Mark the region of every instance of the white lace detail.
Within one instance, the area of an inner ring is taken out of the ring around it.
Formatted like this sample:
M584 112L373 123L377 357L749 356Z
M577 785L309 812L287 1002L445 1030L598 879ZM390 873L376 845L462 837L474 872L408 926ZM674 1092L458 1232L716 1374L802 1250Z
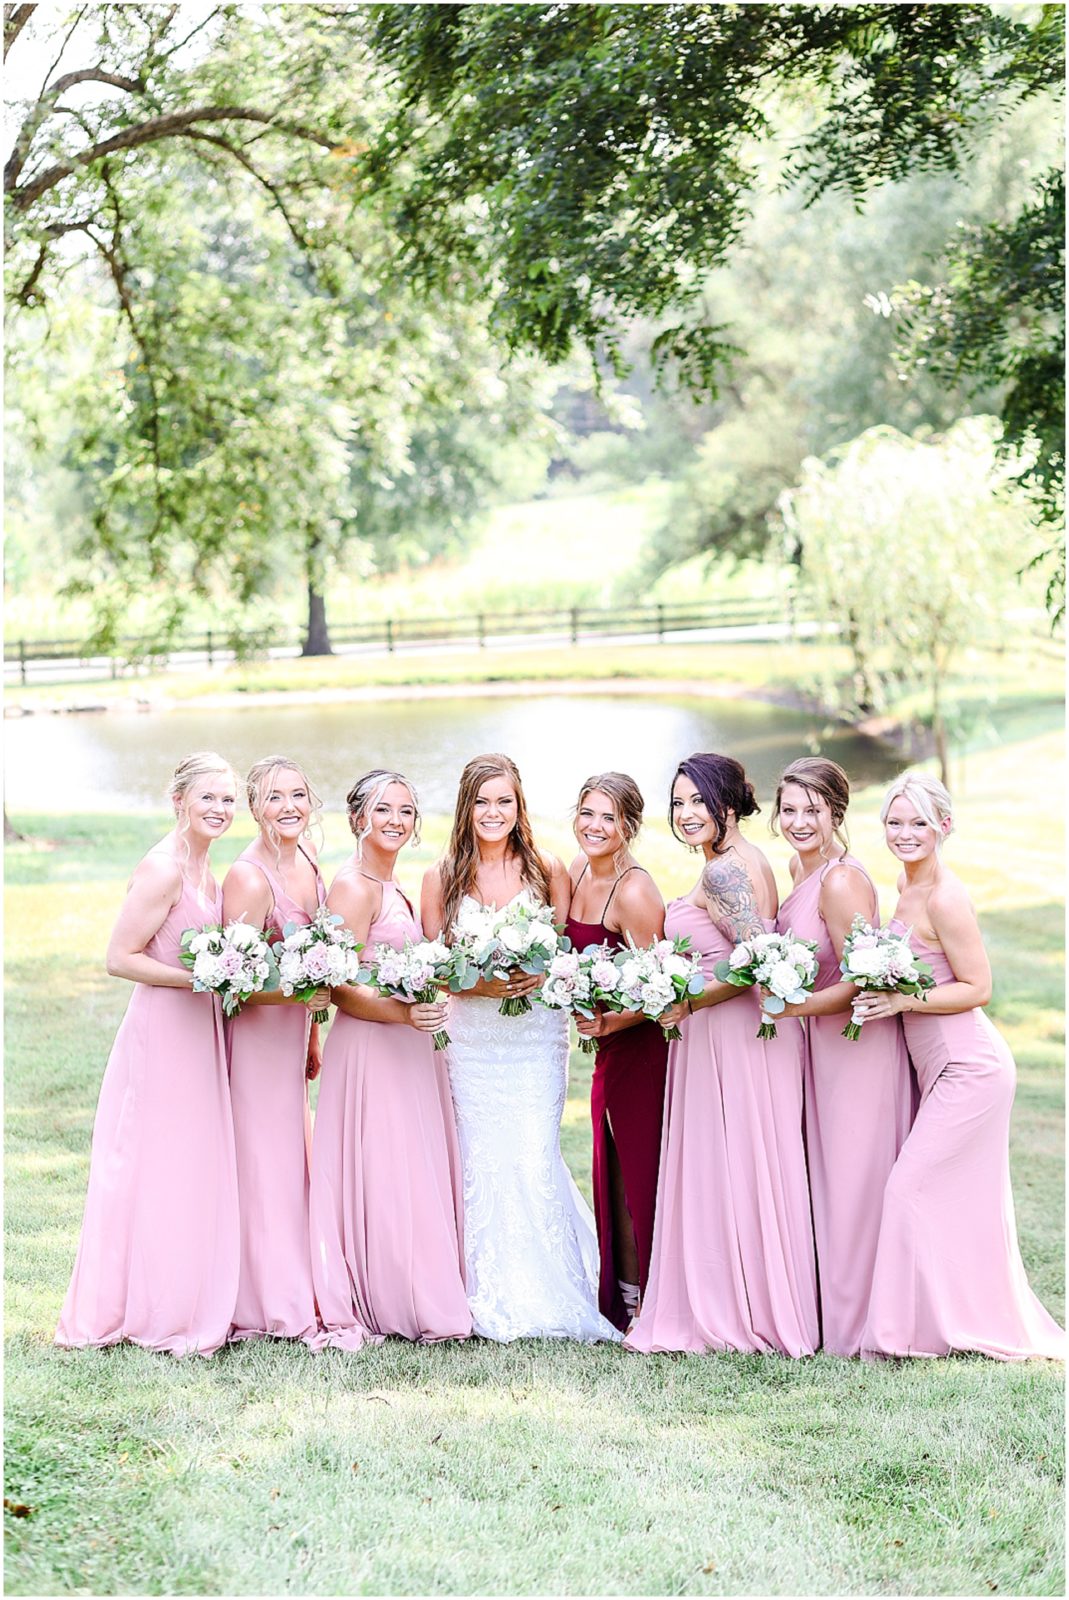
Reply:
M622 1335L597 1311L598 1254L593 1216L575 1185L560 1152L559 1129L567 1088L567 1022L564 1014L537 1006L518 1018L501 1017L497 999L479 997L456 1000L450 1011L448 1064L463 1164L464 1234L468 1292L476 1334L502 1342L524 1337L568 1337L583 1341L618 1340Z

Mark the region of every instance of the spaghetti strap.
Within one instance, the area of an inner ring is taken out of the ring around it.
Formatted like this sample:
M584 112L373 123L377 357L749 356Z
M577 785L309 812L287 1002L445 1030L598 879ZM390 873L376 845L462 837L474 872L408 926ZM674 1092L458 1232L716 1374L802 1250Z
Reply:
M634 870L638 870L646 872L646 869L636 864L625 869L614 881L599 920L604 925L608 911L617 888L624 877Z

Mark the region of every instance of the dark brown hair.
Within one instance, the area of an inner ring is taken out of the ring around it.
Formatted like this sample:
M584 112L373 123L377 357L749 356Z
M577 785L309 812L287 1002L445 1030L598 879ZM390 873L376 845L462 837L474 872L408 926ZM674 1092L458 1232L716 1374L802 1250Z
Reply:
M733 811L738 822L760 811L752 784L747 779L742 765L733 758L715 753L696 753L678 764L670 789L668 818L672 834L686 844L677 831L672 800L675 784L680 775L686 775L695 785L717 830L713 845L714 854L719 852L727 831L727 813Z

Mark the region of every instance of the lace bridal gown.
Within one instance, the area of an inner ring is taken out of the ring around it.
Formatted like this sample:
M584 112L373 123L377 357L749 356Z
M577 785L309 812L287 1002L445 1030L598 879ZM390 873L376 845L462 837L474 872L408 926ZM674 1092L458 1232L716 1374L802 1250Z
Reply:
M452 1004L448 1026L451 1042L447 1057L462 1157L464 1213L463 1225L468 1297L476 1334L504 1343L522 1337L566 1337L583 1341L620 1340L621 1334L597 1310L599 1259L593 1216L576 1187L559 1150L559 1127L566 1094L568 1047L566 1014L536 1005L519 1017L502 1017L497 998L465 997Z

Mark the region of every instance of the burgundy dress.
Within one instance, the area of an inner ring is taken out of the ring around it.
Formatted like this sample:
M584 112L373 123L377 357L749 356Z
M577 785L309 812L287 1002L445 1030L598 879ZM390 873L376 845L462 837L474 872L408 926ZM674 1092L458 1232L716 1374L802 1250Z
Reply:
M644 1022L604 1037L598 1044L591 1089L593 1137L592 1187L600 1257L599 1308L602 1314L623 1330L630 1321L619 1290L614 1262L609 1140L615 1144L639 1259L639 1290L644 1294L649 1274L661 1139L668 1049L663 1031L657 1022ZM601 923L583 923L569 917L565 930L577 951L598 943L617 949L625 947L624 938ZM615 883L601 916L604 920L616 888Z

